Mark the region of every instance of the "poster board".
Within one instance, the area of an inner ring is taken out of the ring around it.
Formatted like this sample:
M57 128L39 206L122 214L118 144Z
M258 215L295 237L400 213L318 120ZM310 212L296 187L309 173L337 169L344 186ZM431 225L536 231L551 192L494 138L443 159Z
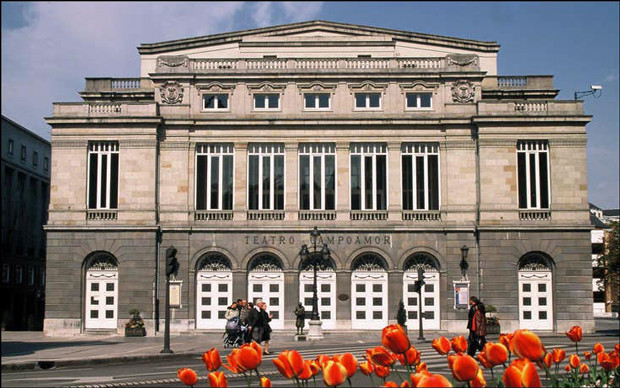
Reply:
M469 309L469 291L470 281L454 281L454 298L455 306L454 304L455 309Z
M170 290L169 288L170 296L170 307L173 308L180 308L182 307L181 303L181 299L182 281L170 281Z

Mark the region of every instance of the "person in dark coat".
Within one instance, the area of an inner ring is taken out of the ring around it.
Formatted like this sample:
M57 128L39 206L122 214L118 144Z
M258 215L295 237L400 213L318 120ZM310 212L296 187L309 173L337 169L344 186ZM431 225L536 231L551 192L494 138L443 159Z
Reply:
M468 315L468 322L467 329L469 330L467 354L473 357L479 349L480 351L484 345L486 333L486 326L485 307L477 297L473 296L469 299L470 309Z
M264 341L264 354L268 355L270 354L269 349L269 342L271 338L271 334L272 330L269 324L274 315L267 312L267 305L263 302L260 307L261 307L261 311L262 319L265 324L264 328L263 333L262 341Z
M266 324L264 316L261 312L262 311L261 307L263 303L262 299L258 299L253 307L250 311L248 317L248 329L250 334L250 339L260 344L263 341Z

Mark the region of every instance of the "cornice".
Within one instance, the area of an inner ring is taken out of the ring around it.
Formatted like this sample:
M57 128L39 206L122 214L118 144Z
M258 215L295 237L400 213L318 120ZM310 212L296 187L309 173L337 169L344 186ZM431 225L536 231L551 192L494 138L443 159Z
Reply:
M57 150L58 149L82 149L87 150L88 144L88 140L84 139L76 140L68 140L64 139L60 140L56 140L52 139L51 144L52 148Z
M124 139L120 138L119 141L119 145L121 148L140 149L153 149L157 147L158 141L154 139L153 140L147 139Z
M557 148L559 147L564 148L581 148L586 147L587 143L587 139L585 137L577 138L549 138L549 142L550 146Z
M160 143L160 148L163 150L172 150L170 149L179 150L189 150L192 146L189 141L165 141Z

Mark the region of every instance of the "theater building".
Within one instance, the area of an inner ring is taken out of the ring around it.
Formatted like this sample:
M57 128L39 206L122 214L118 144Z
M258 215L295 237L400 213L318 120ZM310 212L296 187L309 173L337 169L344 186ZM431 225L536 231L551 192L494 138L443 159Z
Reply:
M295 329L294 308L300 301L311 310L313 274L311 261L299 258L303 243L320 251L325 243L332 254L319 263L317 275L319 308L324 330L375 330L394 322L399 302L404 301L410 327L418 327L418 294L412 291L420 267L424 268L423 308L425 329L432 331L465 331L467 311L461 304L463 296L474 295L497 308L503 332L521 328L561 333L578 321L586 332L593 330L591 247L586 168L586 126L592 116L584 115L582 101L559 101L550 75L497 75L498 43L323 21L312 21L138 46L141 75L137 78L87 78L80 103L54 103L53 115L45 119L52 128L51 198L47 236L46 333L51 335L104 331L121 333L133 307L142 311L149 335L163 329L166 249L174 245L181 268L172 280L174 287L171 329L176 333L224 329L224 309L236 298L264 299L274 315L273 329ZM321 237L310 238L315 225Z

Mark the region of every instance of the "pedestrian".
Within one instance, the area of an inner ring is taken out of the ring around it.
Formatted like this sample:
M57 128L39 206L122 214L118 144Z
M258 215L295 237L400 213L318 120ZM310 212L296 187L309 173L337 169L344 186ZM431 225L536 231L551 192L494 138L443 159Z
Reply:
M239 311L237 307L237 303L235 302L233 302L227 309L225 313L225 319L229 321L234 318L237 317L238 319L239 315Z
M249 311L246 299L237 299L237 307L239 311L239 322L241 327L243 343L248 343L248 330L247 325L248 327L247 319Z
M303 330L305 323L305 309L301 302L299 302L299 303L294 312L294 313L296 317L296 321L297 335L302 334L303 336Z
M473 357L478 350L482 350L482 348L486 342L485 335L486 337L486 321L484 304L476 297L472 296L469 301L470 307L468 318L468 323L467 327L469 331L468 342L468 347L467 354Z
M258 299L253 307L250 311L248 317L248 327L250 340L255 341L260 344L263 340L265 327L265 320L262 311L261 307L263 303L262 299Z
M486 336L487 332L486 328L487 324L486 319L486 308L483 302L479 301L477 305L477 309L474 318L474 332L476 333L477 341L477 348L481 351L486 343Z
M268 355L270 354L269 349L269 343L271 336L272 330L269 323L273 319L273 314L268 313L266 303L263 302L261 305L261 312L262 318L265 324L263 333L263 337L262 339L265 343L264 354Z

